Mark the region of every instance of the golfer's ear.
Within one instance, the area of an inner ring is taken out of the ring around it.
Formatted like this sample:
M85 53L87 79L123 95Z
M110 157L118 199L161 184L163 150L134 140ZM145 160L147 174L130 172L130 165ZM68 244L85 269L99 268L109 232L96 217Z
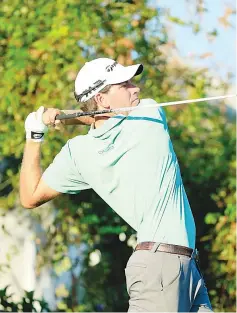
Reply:
M98 93L94 96L94 98L97 104L97 106L105 109L109 109L110 108L106 95L107 94L101 93L100 92Z

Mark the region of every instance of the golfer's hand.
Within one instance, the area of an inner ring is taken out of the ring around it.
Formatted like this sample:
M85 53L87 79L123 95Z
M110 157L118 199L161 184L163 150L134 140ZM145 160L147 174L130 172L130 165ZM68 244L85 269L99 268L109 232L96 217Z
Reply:
M64 121L64 125L92 125L90 124L94 123L94 118L90 116L82 116L78 117L69 119L62 120ZM63 110L62 112L65 114L72 114L76 113L83 112L82 110Z
M42 115L43 117L44 107L42 106L35 112L33 112L28 115L25 121L25 125L26 137L27 140L31 140L35 142L42 142L44 138L44 134L47 132L48 128L43 122L43 120Z
M59 130L65 125L65 121L63 120L57 120L55 119L57 115L64 113L58 109L52 108L45 108L42 119L44 124L49 127L53 127L58 130Z
M60 114L71 114L79 112L83 112L80 110L61 110L53 108L49 108L44 110L43 117L43 122L46 126L50 127L54 127L55 129L60 130L66 125L90 125L94 122L94 118L93 118L89 116L84 116L76 118L61 120L55 120L56 116Z

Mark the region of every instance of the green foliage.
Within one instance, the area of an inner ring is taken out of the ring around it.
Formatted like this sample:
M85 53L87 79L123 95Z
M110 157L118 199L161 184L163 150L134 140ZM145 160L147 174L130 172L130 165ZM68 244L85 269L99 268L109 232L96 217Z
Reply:
M203 69L196 70L176 62L163 51L171 46L167 29L160 23L161 11L148 6L148 1L59 0L55 1L37 0L17 0L11 1L3 0L0 7L0 75L1 79L0 90L0 169L1 173L0 190L0 206L6 210L12 209L19 206L18 195L19 168L24 148L24 121L28 113L42 106L69 109L77 107L73 97L73 82L77 72L83 63L96 57L109 56L127 65L137 61L145 64L144 76L136 79L142 90L142 96L156 99L158 102L179 99L183 97L192 98L204 97L209 91L215 91L210 78ZM219 102L219 109L206 103L167 109L167 115L171 136L179 159L184 182L195 217L197 228L197 245L201 252L201 261L214 309L218 311L235 311L235 168L235 124L227 118L224 105ZM40 208L31 212L45 227L47 238L46 242L41 243L37 259L37 273L46 264L51 264L56 276L65 271L70 271L72 278L71 289L58 291L58 311L93 311L97 310L112 311L127 311L127 298L124 273L124 268L132 249L127 246L133 230L104 203L93 191L89 190L74 196L64 196L56 199L49 208L56 214L51 225L47 224L46 208ZM79 134L86 134L87 126L67 127L62 133L50 131L43 147L42 167L46 167L68 139ZM87 246L84 262L84 271L79 277L74 274L74 270L80 260L72 261L69 257L69 249L70 245L79 246L84 242ZM6 310L9 305L12 311L22 310L23 302L12 304L11 299L6 297L6 290L1 292L1 300ZM202 31L200 25L194 21L189 22L168 15L167 18L174 23L191 26L195 33ZM101 260L96 266L90 266L90 253L96 249L101 252ZM29 311L34 310L33 293L25 296L28 300L24 302ZM197 12L204 13L206 10L202 1L195 1ZM118 238L119 233L125 233L127 237L123 243ZM209 33L212 37L218 36L218 29ZM224 89L221 84L217 89Z
M169 19L170 21L183 26L184 26L188 24L184 22L184 21L177 17L171 16L169 16Z
M36 299L34 296L34 292L33 291L29 292L26 292L20 301L14 301L11 295L8 294L8 290L9 286L8 286L3 289L0 289L0 312L7 312L5 311L12 312L50 312L47 303L43 300Z

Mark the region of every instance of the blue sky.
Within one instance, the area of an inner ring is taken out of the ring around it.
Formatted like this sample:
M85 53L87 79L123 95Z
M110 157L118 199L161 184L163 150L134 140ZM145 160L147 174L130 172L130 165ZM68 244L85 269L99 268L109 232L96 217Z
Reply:
M203 66L210 68L210 71L223 78L227 78L227 73L231 72L235 77L231 79L231 84L235 87L236 83L236 23L235 16L230 16L228 20L234 27L225 27L219 23L218 19L223 16L227 6L230 6L236 9L235 0L205 0L206 6L208 12L203 14L201 20L193 14L193 10L189 3L194 2L194 0L151 0L150 2L153 6L157 6L170 9L171 15L179 18L185 21L199 22L201 26L201 31L195 35L190 27L180 26L173 23L168 23L170 30L170 38L174 39L177 45L179 55L185 59L190 63ZM216 28L218 31L218 35L215 40L209 42L206 33L211 31ZM197 56L209 52L213 54L211 57L201 59Z

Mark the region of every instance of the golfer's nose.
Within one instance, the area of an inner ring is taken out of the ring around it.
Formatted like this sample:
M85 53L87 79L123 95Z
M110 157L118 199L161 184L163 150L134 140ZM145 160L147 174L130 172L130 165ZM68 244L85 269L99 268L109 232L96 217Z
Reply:
M130 82L129 87L129 89L130 87L133 93L137 93L137 95L140 91L140 88L135 85L134 84Z

